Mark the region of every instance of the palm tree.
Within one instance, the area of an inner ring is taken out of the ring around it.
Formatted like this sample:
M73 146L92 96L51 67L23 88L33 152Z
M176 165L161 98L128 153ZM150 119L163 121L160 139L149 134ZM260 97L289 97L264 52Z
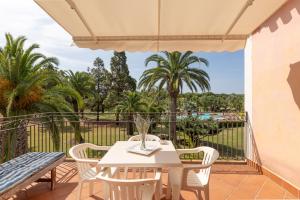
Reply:
M82 99L78 93L73 89L62 83L58 74L55 70L49 69L49 66L54 66L58 64L57 58L47 57L40 53L34 52L35 49L39 48L38 44L34 44L25 49L24 45L26 38L22 36L15 38L10 34L6 34L6 45L2 48L0 48L0 112L4 117L8 117L31 113L36 113L53 112L58 113L51 117L53 123L49 123L49 119L45 118L39 119L47 121L46 125L52 134L52 140L55 144L55 148L59 149L59 127L65 118L68 119L75 128L77 141L81 138L79 130L79 119L77 115L73 113L73 108L66 100L66 96L70 96L76 99L79 104L82 105ZM25 131L19 131L11 138L16 138L15 143L16 148L15 156L23 153L27 151L27 137L26 128ZM62 112L70 112L71 114L64 116ZM23 147L20 149L17 147Z
M193 55L193 52L189 51L183 53L176 51L171 53L167 52L163 52L164 56L157 54L152 55L145 60L146 67L150 62L155 62L156 66L153 68L144 71L140 79L139 88L150 89L156 86L161 89L166 86L170 99L169 107L170 111L170 135L176 144L176 122L177 100L179 93L183 91L184 82L192 92L197 91L198 87L203 91L210 89L209 79L209 75L203 70L195 67L190 66L195 63L203 64L208 67L208 62L206 59L199 57Z
M127 118L128 122L129 135L133 135L133 114L137 112L142 112L145 108L146 105L142 100L141 96L136 92L128 91L130 92L127 92L123 99L116 108L117 112L119 113L123 113L126 120Z
M86 72L74 72L70 70L66 72L67 76L67 79L71 87L78 92L83 99L87 99L87 98L92 96L92 94L91 90L93 86L94 83L90 75ZM84 107L79 107L79 102L78 104L77 98L71 98L71 101L74 110L77 114L78 113L79 109L83 116Z

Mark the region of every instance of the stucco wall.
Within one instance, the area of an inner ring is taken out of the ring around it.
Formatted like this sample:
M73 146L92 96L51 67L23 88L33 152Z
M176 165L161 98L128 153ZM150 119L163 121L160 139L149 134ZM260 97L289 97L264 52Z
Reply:
M300 188L300 0L291 0L263 24L260 29L255 32L252 37L252 121L252 127L257 150L261 164L266 168L278 175L297 187Z

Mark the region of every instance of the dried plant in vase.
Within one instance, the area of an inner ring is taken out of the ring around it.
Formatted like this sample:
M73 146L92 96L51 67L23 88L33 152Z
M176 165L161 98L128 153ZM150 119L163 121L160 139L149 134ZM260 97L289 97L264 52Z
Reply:
M145 120L140 114L136 114L134 117L134 122L140 135L141 135L141 150L146 150L146 145L145 140L146 142L146 136L148 132L149 126L150 128L151 120L147 117Z

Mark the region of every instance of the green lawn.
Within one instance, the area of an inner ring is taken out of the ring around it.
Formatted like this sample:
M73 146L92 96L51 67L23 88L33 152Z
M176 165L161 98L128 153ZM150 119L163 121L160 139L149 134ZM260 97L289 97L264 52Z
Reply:
M179 139L181 139L181 144L179 144L177 148L192 148L198 146L209 146L214 148L218 150L220 154L220 158L223 159L242 159L244 154L244 136L243 138L244 132L244 128L242 127L237 127L233 128L226 128L222 130L217 134L213 135L209 135L203 136L198 140L194 141L186 134L182 132L177 133ZM194 155L193 158L197 158L200 156L198 155Z
M116 141L123 140L128 140L128 136L125 128L111 126L107 125L108 126L93 126L89 127L87 126L81 128L81 134L85 142L91 143L103 146L109 146L113 145ZM28 142L29 144L29 148L33 151L50 151L48 152L54 151L54 147L53 147L51 135L50 136L49 131L44 128L38 127L36 126L28 129L30 133ZM68 152L69 148L75 145L75 135L73 129L70 127L66 127L61 131L60 138L60 147L59 151ZM37 133L39 129L40 134Z
M243 150L244 140L243 133L244 131L242 126L237 128L228 128L224 129L217 134L205 136L198 140L193 142L188 135L181 132L177 132L178 138L185 142L180 144L176 148L191 148L196 146L200 146L204 145L213 147L219 151L221 159L243 159ZM81 127L81 134L85 142L89 142L94 144L112 146L116 141L123 140L128 140L127 129L123 127L112 125L91 125L89 126ZM33 126L27 130L30 132L28 141L31 151L54 151L52 140L48 131L44 128ZM67 153L70 147L76 144L75 141L74 132L71 127L66 127L61 131L60 146L59 150ZM199 158L199 154L197 156L193 158ZM158 129L164 132L165 130ZM37 134L39 129L40 134Z

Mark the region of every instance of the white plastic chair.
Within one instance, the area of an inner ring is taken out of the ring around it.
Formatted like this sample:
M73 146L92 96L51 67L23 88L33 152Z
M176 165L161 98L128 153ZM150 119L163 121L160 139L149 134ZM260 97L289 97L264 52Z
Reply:
M203 191L204 192L205 200L209 200L209 184L210 172L212 164L218 159L219 155L218 151L210 147L202 146L203 147L199 147L192 149L178 149L176 150L179 156L183 154L192 154L197 153L204 152L204 154L203 159L201 164L184 164L183 167L182 179L181 188L190 190L188 189L196 190L197 192L198 199L202 199L201 195L201 191ZM198 169L198 172L194 171Z
M96 166L98 162L98 160L93 159L89 159L88 156L87 150L89 149L103 151L108 151L110 147L108 146L99 146L89 143L83 143L72 147L69 151L70 156L76 161L76 162L80 177L78 190L77 199L78 200L81 198L82 184L85 183L89 183L89 195L91 196L93 193L93 184L96 180L97 182L96 176L101 169L97 169Z
M160 142L160 138L157 136L151 134L147 134L145 140L148 141L155 141ZM141 141L142 139L141 140L141 135L136 135L131 137L127 140L130 141ZM140 168L140 172L141 171L145 170L145 168ZM127 170L129 169L125 168L125 172L129 171Z
M104 181L104 187L108 187L103 190L105 191L104 195L104 199L115 200L152 200L154 195L156 200L160 199L161 181L160 183L161 177L161 172L155 168L151 173L153 178L147 178L147 172L145 171L139 173L132 173L132 177L130 179L125 175L121 179L121 170L125 173L128 168L125 168L122 170L119 167L116 173L114 173L114 177L110 177L111 172L109 168L102 171L97 175L98 180ZM133 168L132 170L135 172L137 170ZM136 176L138 174L138 179Z
M158 136L156 136L151 134L147 134L146 137L146 141L158 141L159 143L160 139ZM131 137L127 140L130 141L141 141L141 135L136 135Z

